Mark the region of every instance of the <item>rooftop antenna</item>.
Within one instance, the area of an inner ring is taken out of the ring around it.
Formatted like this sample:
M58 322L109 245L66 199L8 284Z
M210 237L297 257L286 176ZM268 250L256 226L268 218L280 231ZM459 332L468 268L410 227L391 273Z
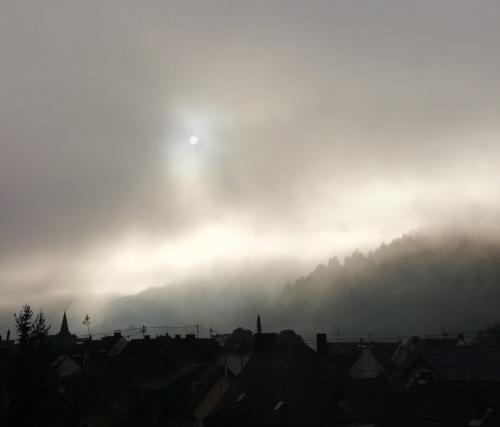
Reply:
M89 339L91 339L90 328L91 320L88 314L86 314L84 319L81 323L87 327L88 335Z

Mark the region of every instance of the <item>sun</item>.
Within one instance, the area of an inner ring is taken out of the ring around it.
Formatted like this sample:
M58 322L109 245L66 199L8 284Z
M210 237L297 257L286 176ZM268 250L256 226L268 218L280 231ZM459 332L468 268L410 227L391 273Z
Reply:
M199 141L198 137L196 136L191 136L189 139L189 143L192 145L197 145Z

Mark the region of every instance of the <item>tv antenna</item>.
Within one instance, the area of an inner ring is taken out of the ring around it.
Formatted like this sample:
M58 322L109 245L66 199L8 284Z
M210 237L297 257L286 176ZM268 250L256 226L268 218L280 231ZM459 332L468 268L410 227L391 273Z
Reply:
M83 319L82 324L86 326L87 328L89 338L91 338L90 329L91 320L88 314L86 314L84 320Z

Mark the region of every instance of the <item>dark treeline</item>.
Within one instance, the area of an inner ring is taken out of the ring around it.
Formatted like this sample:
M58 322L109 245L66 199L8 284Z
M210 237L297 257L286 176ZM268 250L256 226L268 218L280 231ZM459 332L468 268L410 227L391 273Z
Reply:
M221 280L219 284L213 282L208 286L200 283L173 290L168 287L149 290L138 295L117 300L108 307L107 324L113 327L145 324L192 324L198 322L222 330L229 330L237 324L254 329L255 312L260 312L265 320L265 329L272 330L291 327L308 338L320 330L343 337L392 334L400 335L440 333L443 327L449 332L470 332L497 321L500 308L500 239L463 233L436 234L417 232L397 239L367 254L357 251L343 260L333 258L326 264L321 264L310 274L284 286L266 288L261 281L253 282L250 275Z
M464 235L448 235L443 238L431 237L423 233L415 233L395 240L366 255L356 251L342 263L334 257L325 265L320 265L308 276L286 285L281 305L273 313L277 313L276 322L288 322L298 329L301 322L307 323L299 329L311 331L325 329L329 332L344 334L381 334L438 333L443 326L448 330L456 332L473 330L497 320L500 307L500 244L492 240L479 239Z

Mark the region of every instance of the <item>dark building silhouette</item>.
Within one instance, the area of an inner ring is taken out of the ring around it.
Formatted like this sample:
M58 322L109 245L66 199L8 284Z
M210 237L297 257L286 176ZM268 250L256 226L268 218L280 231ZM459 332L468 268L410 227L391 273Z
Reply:
M342 341L328 342L326 333L318 333L316 339L316 346L318 353L337 365L347 374L360 358L369 359L367 355L369 352L380 366L387 371L391 371L393 367L392 359L402 344L398 341L377 341L373 340L353 341Z
M74 349L77 343L77 339L76 335L72 334L69 329L67 318L66 311L64 311L59 332L54 335L50 335L46 337L47 342L49 350L53 355L62 354L62 353L67 354L71 353Z
M387 415L377 426L382 427L421 427L426 426L455 427L459 426L468 427L495 427L500 425L500 384L492 382L473 383L458 381L437 381L413 385L411 389L395 398L390 404Z
M292 331L285 331L279 334L267 333L255 334L255 351L250 360L236 379L216 409L206 421L206 425L212 427L235 426L293 425L298 426L328 426L333 424L336 417L337 395L341 377L338 369L308 346Z

